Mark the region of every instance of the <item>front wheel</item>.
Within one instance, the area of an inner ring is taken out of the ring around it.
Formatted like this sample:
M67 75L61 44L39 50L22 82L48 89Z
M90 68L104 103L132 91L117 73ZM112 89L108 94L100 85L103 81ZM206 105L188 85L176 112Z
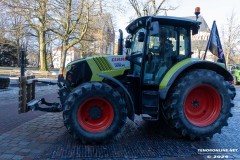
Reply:
M68 97L65 103L65 109L63 113L64 123L69 132L74 136L74 138L80 139L84 143L104 143L108 141L112 138L118 133L119 133L126 121L127 113L125 101L122 98L118 92L108 85L104 83L93 82L91 83L86 83L76 88Z
M180 78L171 89L167 99L166 103L163 108L165 116L170 125L178 131L181 135L189 137L192 139L198 138L203 139L201 138L212 137L216 133L220 133L223 126L227 126L227 121L230 116L232 116L231 111L231 107L233 107L232 99L231 94L230 84L224 80L224 78L215 72L210 70L199 69L199 70L190 71Z

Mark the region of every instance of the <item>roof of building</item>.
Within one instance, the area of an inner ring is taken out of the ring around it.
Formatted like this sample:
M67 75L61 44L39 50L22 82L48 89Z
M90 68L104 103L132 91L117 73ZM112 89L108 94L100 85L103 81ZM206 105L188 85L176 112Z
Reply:
M201 23L199 31L202 32L210 32L210 29L204 18L201 16L199 16L198 21L202 22ZM186 19L196 20L196 16L190 16L185 18L188 18Z
M100 14L93 16L91 16L91 22L94 23L95 30L97 28L103 29L101 28L108 27L114 34L114 28L112 19L112 15L109 13L103 13L105 14Z

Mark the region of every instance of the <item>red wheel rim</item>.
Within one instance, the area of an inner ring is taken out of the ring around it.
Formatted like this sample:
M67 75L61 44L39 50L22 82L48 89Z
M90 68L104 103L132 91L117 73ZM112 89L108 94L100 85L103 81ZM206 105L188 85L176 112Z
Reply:
M102 98L91 98L84 101L84 103L79 107L78 114L78 121L81 126L87 131L92 132L100 132L106 130L112 123L114 116L114 112L111 104L106 100Z
M212 87L208 85L201 85L192 89L188 94L185 100L184 107L184 112L189 122L196 126L201 127L207 126L213 123L218 117L220 113L221 109L221 98L217 90Z

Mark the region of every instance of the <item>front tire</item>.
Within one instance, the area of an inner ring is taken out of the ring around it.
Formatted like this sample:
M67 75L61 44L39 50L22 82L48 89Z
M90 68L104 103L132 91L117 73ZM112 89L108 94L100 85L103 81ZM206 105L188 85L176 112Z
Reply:
M126 121L127 113L125 101L122 98L118 92L108 85L104 83L93 82L83 84L75 89L68 97L65 103L65 109L63 113L64 123L69 132L73 135L74 138L79 139L84 143L104 143L110 140L120 132Z
M225 81L223 77L215 72L210 70L198 69L199 70L194 70L187 73L179 79L171 89L167 99L166 103L163 108L165 116L169 124L180 134L185 137L189 137L192 139L203 139L208 137L210 138L216 133L220 133L223 126L228 126L227 119L232 116L231 109L234 105L232 102L232 92L230 88L229 83Z

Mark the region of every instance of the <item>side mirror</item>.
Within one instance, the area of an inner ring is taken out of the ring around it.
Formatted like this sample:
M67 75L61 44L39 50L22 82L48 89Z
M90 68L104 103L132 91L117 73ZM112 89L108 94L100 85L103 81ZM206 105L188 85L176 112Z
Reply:
M199 31L200 26L196 27L195 26L192 30L192 35L198 34L198 29Z
M126 39L125 44L125 48L131 48L131 41L128 39Z
M139 32L138 37L138 42L144 42L145 33L143 32Z

